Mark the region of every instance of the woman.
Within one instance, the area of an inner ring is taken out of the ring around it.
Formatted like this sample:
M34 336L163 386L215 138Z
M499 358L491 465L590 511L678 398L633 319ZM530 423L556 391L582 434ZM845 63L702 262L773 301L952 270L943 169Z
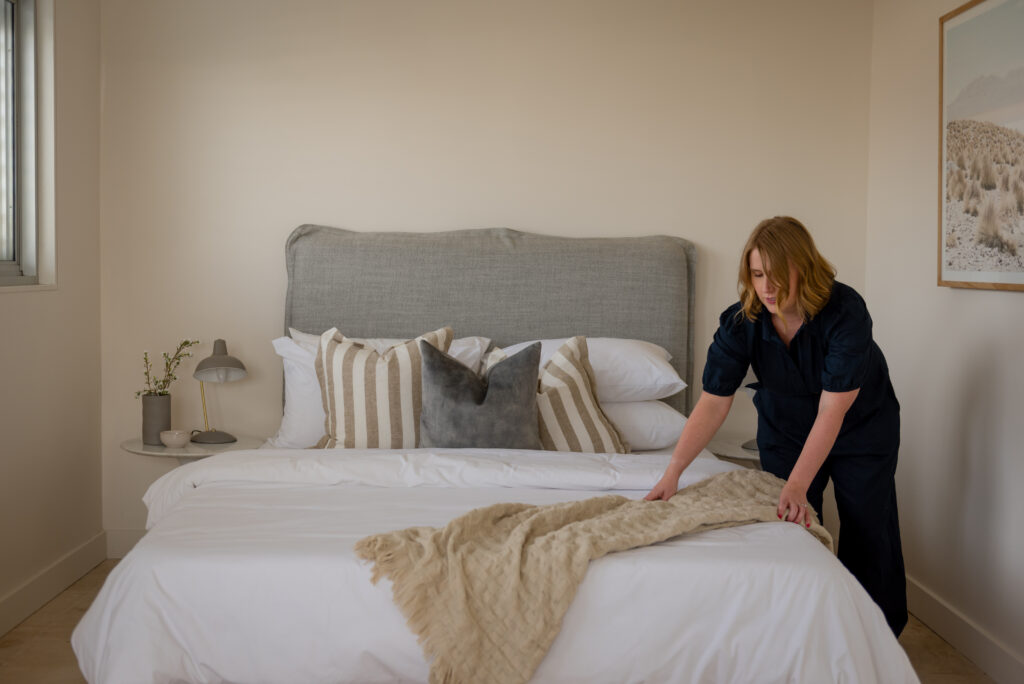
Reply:
M703 392L685 426L665 474L645 498L666 500L676 492L680 475L708 443L723 422L750 366L756 377L754 403L758 412L757 440L762 468L786 480L777 505L780 519L810 526L809 504L821 517L823 489L832 478L841 526L838 556L881 608L897 637L907 622L905 578L899 532L894 476L899 444L899 409L882 352L872 339L872 323L862 298L851 288L834 280L835 268L821 256L805 226L789 216L763 220L751 234L743 250L739 278L740 300L721 315L719 328L710 347L703 376Z

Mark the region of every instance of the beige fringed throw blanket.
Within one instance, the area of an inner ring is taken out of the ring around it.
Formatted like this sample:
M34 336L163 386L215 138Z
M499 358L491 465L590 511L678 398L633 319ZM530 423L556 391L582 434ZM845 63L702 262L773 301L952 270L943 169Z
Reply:
M431 662L430 683L527 683L558 633L565 613L591 560L613 552L656 543L682 534L758 522L779 522L776 510L783 481L768 473L743 469L716 475L682 490L666 502L645 502L614 495L546 506L506 503L478 509L455 519L442 529L423 527L370 536L357 542L356 551L361 558L374 562L373 582L386 575L393 583L394 598ZM831 536L815 520L809 530L831 549Z

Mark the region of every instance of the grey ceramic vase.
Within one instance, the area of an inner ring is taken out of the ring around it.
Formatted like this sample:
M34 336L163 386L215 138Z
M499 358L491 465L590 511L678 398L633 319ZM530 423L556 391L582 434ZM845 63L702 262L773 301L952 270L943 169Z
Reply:
M142 395L142 438L144 444L162 446L160 439L160 432L171 429L171 395Z

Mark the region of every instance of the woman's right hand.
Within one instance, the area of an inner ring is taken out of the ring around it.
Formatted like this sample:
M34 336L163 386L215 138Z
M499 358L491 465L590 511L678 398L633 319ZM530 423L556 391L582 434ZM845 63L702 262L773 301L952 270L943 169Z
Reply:
M685 470L707 444L724 421L733 401L733 396L719 396L704 392L701 396L684 426L669 463L662 477L643 500L669 500L678 490L679 479Z
M657 500L669 500L678 490L678 475L674 478L667 472L643 499L648 501Z

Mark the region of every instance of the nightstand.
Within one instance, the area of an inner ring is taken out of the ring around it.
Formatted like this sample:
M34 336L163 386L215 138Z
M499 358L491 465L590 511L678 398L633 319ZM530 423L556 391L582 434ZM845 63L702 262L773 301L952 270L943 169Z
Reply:
M749 450L742 447L741 443L727 438L717 438L711 440L706 448L721 459L752 469L760 470L759 452L755 450Z
M221 444L199 444L190 442L183 448L170 448L159 445L150 445L144 444L141 438L130 439L121 443L120 447L130 453L148 456L177 458L179 465L225 451L259 448L266 441L262 438L246 435L239 435L236 442Z

